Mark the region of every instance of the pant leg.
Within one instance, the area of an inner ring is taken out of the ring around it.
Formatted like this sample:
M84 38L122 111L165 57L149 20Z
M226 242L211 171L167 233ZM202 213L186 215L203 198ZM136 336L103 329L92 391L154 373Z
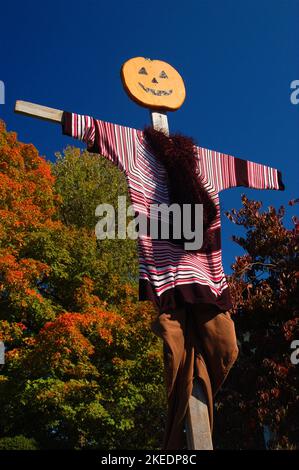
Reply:
M192 390L193 383L194 357L194 352L191 339L186 333L188 330L188 319L184 308L172 312L160 314L156 320L152 325L153 332L163 339L164 365L168 404L168 409L167 420L164 434L163 449L168 450L175 450L182 449L183 443L183 432L188 403Z
M225 379L238 354L234 325L228 313L217 313L211 308L202 304L192 305L187 304L185 308L173 312L160 314L152 326L152 331L164 340L164 365L168 404L168 413L163 445L163 449L173 450L182 448L184 422L193 385L193 377L197 377L200 381L207 398L210 420L211 430L213 425L213 397Z
M229 312L216 313L212 308L203 308L200 306L192 305L189 311L193 316L195 322L197 333L196 335L199 340L200 349L198 352L198 342L195 346L195 355L203 354L210 379L213 395L215 395L225 380L238 355L238 349L234 323L230 316Z

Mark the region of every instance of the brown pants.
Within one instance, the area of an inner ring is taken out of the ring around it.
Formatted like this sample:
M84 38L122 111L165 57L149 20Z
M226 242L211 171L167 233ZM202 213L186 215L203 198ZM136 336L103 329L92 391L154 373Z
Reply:
M168 402L168 413L163 445L163 449L170 450L181 449L183 444L183 432L186 412L187 412L189 399L192 392L194 376L200 380L207 397L211 429L213 425L213 398L221 386L238 355L238 350L234 325L229 313L220 313L208 305L201 304L193 305L186 303L186 307L167 313L160 314L152 325L152 331L163 340L165 378Z

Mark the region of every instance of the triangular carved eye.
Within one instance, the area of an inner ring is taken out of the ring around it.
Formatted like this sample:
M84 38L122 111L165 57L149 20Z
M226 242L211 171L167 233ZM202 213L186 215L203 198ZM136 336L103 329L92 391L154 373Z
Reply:
M168 78L167 74L163 71L162 71L159 76L161 78Z
M143 66L139 71L138 73L141 74L147 75L147 72L145 68Z

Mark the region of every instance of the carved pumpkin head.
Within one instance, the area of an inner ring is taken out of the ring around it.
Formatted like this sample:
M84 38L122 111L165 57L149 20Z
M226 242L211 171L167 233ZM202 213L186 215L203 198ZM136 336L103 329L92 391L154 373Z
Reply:
M121 76L124 87L129 96L140 105L153 109L174 110L178 109L184 102L186 94L183 80L179 73L169 64L163 61L147 59L142 57L135 57L125 62L122 67L121 72Z

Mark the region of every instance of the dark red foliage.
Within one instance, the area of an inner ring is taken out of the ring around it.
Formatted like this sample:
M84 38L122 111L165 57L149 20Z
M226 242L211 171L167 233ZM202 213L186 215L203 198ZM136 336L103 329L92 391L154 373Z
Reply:
M296 222L293 229L286 228L282 222L286 212L282 206L279 210L269 207L267 211L261 212L261 203L248 200L244 195L242 199L243 207L238 211L232 211L229 215L233 222L244 227L247 231L243 237L234 237L235 241L244 248L245 254L237 258L233 266L233 275L229 278L234 305L233 311L240 351L238 360L217 400L217 409L215 428L215 442L217 447L240 449L299 449L299 364L292 363L291 356L293 351L292 340L299 340L299 285L297 273L299 272L299 240ZM291 217L295 223L297 217Z

